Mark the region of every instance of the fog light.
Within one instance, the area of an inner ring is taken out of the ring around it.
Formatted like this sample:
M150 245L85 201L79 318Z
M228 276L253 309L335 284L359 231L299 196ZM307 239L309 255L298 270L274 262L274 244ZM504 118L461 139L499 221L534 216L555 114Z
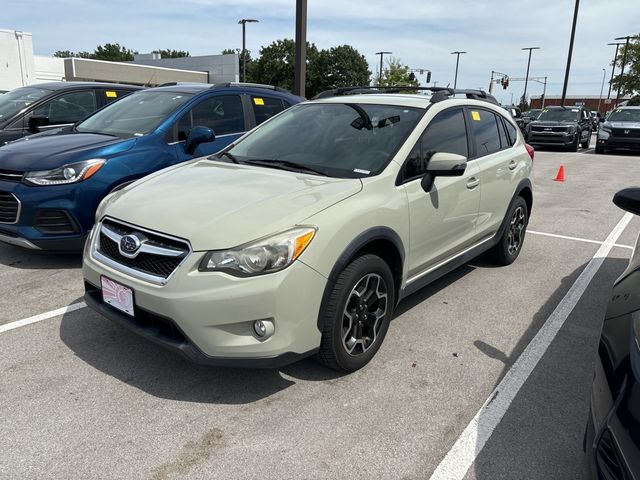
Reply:
M273 322L269 320L257 320L253 322L253 332L259 340L264 340L268 338L273 334L275 329Z

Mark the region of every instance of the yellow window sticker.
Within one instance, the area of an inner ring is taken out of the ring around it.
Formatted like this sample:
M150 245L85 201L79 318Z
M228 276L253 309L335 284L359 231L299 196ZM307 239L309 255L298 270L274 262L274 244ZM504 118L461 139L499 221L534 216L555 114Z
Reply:
M106 96L109 98L117 98L117 93L114 91L106 91Z
M262 98L254 97L253 100L255 105L258 105L263 106L264 104L264 100Z
M473 121L479 121L481 120L480 113L477 111L472 111L471 113Z

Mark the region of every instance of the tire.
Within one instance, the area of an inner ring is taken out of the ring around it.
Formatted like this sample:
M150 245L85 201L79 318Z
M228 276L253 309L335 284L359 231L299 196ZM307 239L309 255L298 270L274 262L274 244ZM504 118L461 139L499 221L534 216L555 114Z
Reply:
M395 293L393 276L389 265L377 255L365 254L356 258L341 272L330 293L321 306L320 315L323 327L320 348L316 358L319 362L332 369L342 372L353 372L363 367L373 358L383 341L391 320L395 303ZM358 304L359 294L365 297L372 295L369 306L361 307L367 303Z
M493 247L489 252L492 259L497 265L510 265L516 260L522 248L524 242L529 216L527 205L525 199L519 196L513 203L508 213L506 227L498 244ZM512 238L512 234L518 235Z
M605 151L604 147L600 146L596 146L595 149L595 153L598 154L604 154L605 152Z
M578 133L576 133L576 138L574 142L568 147L568 151L574 152L578 152L579 146L579 142L580 138Z
M585 142L581 143L581 147L585 149L588 149L590 144L591 137L591 133L590 131Z

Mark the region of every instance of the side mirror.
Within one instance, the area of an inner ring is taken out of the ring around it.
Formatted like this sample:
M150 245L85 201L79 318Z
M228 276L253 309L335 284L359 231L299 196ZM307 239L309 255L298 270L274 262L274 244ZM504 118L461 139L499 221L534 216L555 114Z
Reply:
M29 132L36 133L40 132L40 127L49 125L50 121L49 117L43 116L31 116L28 121Z
M605 118L604 117L600 117L598 121L600 122L598 123L603 123L605 122Z
M463 156L455 154L442 152L437 152L432 155L427 165L426 173L423 177L421 183L422 188L426 192L430 191L437 176L460 176L464 174L467 164L467 158Z
M613 203L620 208L636 215L640 215L640 188L637 187L633 188L628 188L621 190L615 194L613 199Z
M185 150L187 154L193 154L198 146L203 143L211 142L215 140L215 133L209 128L201 126L196 126L191 129L188 134L185 144Z

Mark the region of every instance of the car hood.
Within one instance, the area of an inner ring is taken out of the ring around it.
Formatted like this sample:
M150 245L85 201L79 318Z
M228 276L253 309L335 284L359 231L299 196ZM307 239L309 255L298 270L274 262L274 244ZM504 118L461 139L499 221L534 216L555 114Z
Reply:
M0 169L23 171L45 170L57 168L68 163L84 160L96 156L108 156L128 150L136 143L137 138L125 139L98 134L82 133L70 133L55 135L39 135L31 137L27 137L0 147Z
M307 218L359 192L363 188L360 179L339 179L254 166L231 164L202 159L161 171L145 178L109 197L99 213L143 227L189 240L194 251L230 248L303 224Z
M617 122L613 121L615 122L607 122L603 124L605 126L611 128L632 129L640 129L640 122Z

